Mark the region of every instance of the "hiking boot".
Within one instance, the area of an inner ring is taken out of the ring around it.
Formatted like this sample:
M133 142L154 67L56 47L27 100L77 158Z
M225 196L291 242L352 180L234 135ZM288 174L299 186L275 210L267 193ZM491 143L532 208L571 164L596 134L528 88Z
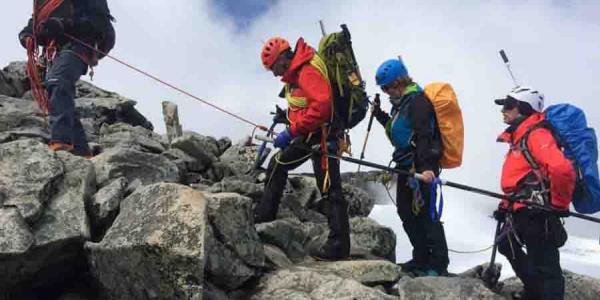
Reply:
M432 269L422 269L416 268L418 269L415 269L410 273L414 274L415 277L438 277L442 275L437 271Z
M344 247L343 243L339 241L328 238L323 244L323 238L317 238L308 243L308 249L309 255L317 260L324 261L333 261L344 260L348 259L350 255L348 247Z
M67 144L62 142L54 141L53 141L48 144L48 145L51 150L56 151L63 151L72 152L74 148L73 145Z
M415 269L419 269L423 268L423 265L417 262L413 259L403 263L399 263L396 265L399 265L402 269L403 272L405 272L409 273L415 270Z

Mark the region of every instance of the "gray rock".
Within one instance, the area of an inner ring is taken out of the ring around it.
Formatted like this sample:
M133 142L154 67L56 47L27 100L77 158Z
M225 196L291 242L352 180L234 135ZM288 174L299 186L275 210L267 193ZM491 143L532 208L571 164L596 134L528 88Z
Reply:
M28 251L35 241L29 227L16 207L0 207L0 263L14 255L20 255ZM0 279L0 286L2 286L1 281Z
M563 270L563 275L565 278L565 300L596 300L600 294L600 279L578 274L573 273L567 270ZM511 293L521 291L523 290L523 285L517 277L513 277L503 281L504 286L501 291L501 294L508 299L511 299Z
M12 62L0 71L0 95L4 95L12 97L20 97L26 92L29 87L29 81L25 71L26 69L25 62Z
M91 159L95 165L98 183L102 186L106 185L110 180L122 177L126 177L131 182L136 179L140 179L143 184L146 185L158 182L179 182L179 170L175 164L163 156L139 151L133 149L119 148L112 148Z
M94 119L93 127L96 133L98 132L103 124L112 124L120 122L129 124L133 126L141 126L150 130L153 130L153 125L142 115L134 108L137 102L120 96L111 96L109 97L82 97L76 99L76 111L79 117L85 119ZM93 93L89 95L94 95Z
M262 244L254 226L252 203L251 199L234 193L221 193L219 194L207 194L209 204L208 215L216 238L228 248L233 250L245 263L251 266L260 267L264 266L264 253Z
M206 252L206 263L205 268L208 280L216 284L225 290L230 291L238 288L242 286L249 280L259 274L256 270L245 263L235 251L220 241L215 236L213 228L209 225L207 233L205 250Z
M327 299L337 299L386 300L396 299L396 298L375 289L370 288L353 279L346 279L332 273L323 273L310 269L299 267L293 267L295 268L279 270L262 277L256 291L250 298L258 300L289 300L304 299L308 300Z
M306 266L313 269L332 272L344 278L350 278L358 281L368 286L385 285L396 283L399 279L406 275L401 271L401 267L391 262L380 260L357 260L355 261L319 262L316 262L305 265Z
M182 173L193 172L202 172L208 167L201 162L185 153L185 152L179 149L175 148L171 148L161 154L169 159L175 163L178 167Z
M212 284L209 282L205 282L203 298L205 300L228 300L230 299L225 292L221 290L216 286Z
M280 269L292 267L293 263L286 255L282 250L277 247L273 245L268 244L264 244L264 249L266 261L266 266L272 269Z
M455 277L428 277L410 278L406 276L401 278L397 285L393 288L397 290L400 299L412 300L429 299L451 300L460 299L481 299L500 300L504 298L487 289L480 280Z
M218 161L217 161L212 164L210 168L203 173L203 177L214 182L220 181L224 178L230 176L234 174L234 172L229 165Z
M287 257L289 257L292 261L299 262L307 255L303 245L307 237L300 222L293 219L285 219L283 220L276 220L272 222L257 224L255 227L262 241L276 246L285 252Z
M19 140L10 143L0 144L0 187L4 187L5 195L4 205L14 205L18 207L21 214L29 224L33 224L43 212L43 207L57 188L59 181L62 177L63 173L63 165L56 157L54 152L50 150L46 145L34 140Z
M33 139L43 143L48 143L50 139L50 134L46 128L34 127L29 127L27 128L14 128L10 130L4 132L0 132L0 143L5 143L20 139Z
M8 282L3 283L9 286L15 286L24 285L32 287L39 285L50 285L55 282L73 275L85 261L81 254L81 250L85 241L89 239L90 233L89 223L85 208L85 201L95 192L95 181L93 165L85 159L63 152L57 152L56 155L63 165L65 173L57 192L53 194L41 216L31 227L35 243L28 251L12 257L2 270Z
M368 217L375 204L375 199L370 195L361 189L349 184L342 184L345 199L349 205L349 215L352 217L358 216L361 217Z
M120 213L101 243L86 243L92 273L109 292L113 299L201 299L203 291L205 255L204 247L207 229L207 201L201 193L185 186L168 183L158 183L138 190L123 201Z
M104 90L88 82L83 80L79 80L76 84L76 98L120 98L120 96L116 93Z
M196 159L206 166L210 166L219 159L216 158L219 154L217 143L214 138L208 137L193 132L185 131L182 136L174 139L171 143L171 147L179 149Z
M121 201L124 197L128 183L128 180L124 177L120 177L98 191L91 199L88 210L95 231L101 233L108 229L118 214Z
M237 193L241 195L245 196L257 201L261 198L264 192L264 186L261 184L251 183L246 181L235 179L230 178L226 178L212 185L207 191L213 193L221 193L226 192Z
M395 261L395 257L396 237L392 229L380 225L370 218L356 217L350 219L351 235L351 241L353 248L363 249L367 249L369 253L378 257L386 259L390 261Z
M134 149L159 154L165 151L167 145L162 143L162 137L152 131L140 126L135 126L135 127L125 123L116 123L114 124L103 124L99 133L99 143L105 148L120 147Z
M254 170L254 167L259 146L250 146L234 145L229 148L220 156L220 160L224 163L229 165L233 171L235 175L244 175Z
M218 147L219 151L219 156L223 154L228 148L232 146L232 140L227 137L221 137L217 142Z
M9 131L13 129L18 130L24 130L28 128L43 128L46 123L40 110L35 102L0 95L0 132Z

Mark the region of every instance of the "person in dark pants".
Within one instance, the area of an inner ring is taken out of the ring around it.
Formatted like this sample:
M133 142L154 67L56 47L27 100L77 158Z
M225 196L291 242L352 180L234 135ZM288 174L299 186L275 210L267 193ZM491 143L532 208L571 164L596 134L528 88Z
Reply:
M45 49L53 48L57 51L55 57L43 57L48 64L45 80L45 85L49 98L49 120L51 139L49 145L50 149L69 151L76 155L88 157L92 156L86 137L84 129L75 111L75 84L81 76L86 74L88 67L94 67L100 59L114 47L115 41L115 32L111 22L112 20L106 0L84 0L80 1L65 2L57 7L38 6L37 16L47 15L47 19L37 19L34 25L34 20L30 19L27 26L20 32L19 37L21 44L25 47L38 47L32 43L34 32L36 32L36 42ZM102 53L97 52L76 41L69 39L67 35L73 36L87 44L93 46ZM70 5L74 7L64 7Z
M399 59L392 59L383 63L377 71L376 82L390 98L392 106L391 116L386 113L377 105L373 106L373 112L376 118L384 127L388 136L395 148L393 159L398 169L420 173L424 176L426 182L422 183L413 178L398 176L396 202L398 214L402 221L404 230L408 236L413 247L412 259L405 263L400 264L404 271L412 273L417 276L435 276L447 274L447 267L449 262L447 245L443 226L438 217L432 219L430 213L430 188L428 183L432 182L439 173L442 148L435 119L435 112L431 103L420 87L409 76L405 66Z
M524 299L564 299L564 280L560 263L559 248L567 241L567 234L559 217L568 211L575 184L575 172L573 166L560 149L555 138L549 129L540 125L545 121L542 112L544 105L544 95L529 87L517 87L504 98L496 100L497 104L503 106L502 110L504 122L510 126L499 136L498 141L508 143L510 147L504 163L501 182L504 193L511 195L518 195L524 200L533 201L541 205L548 206L558 213L550 213L515 202L502 201L494 215L497 220L504 223L503 230L509 233L498 243L498 249L509 261L513 269L524 285ZM527 157L533 158L540 168L535 170ZM523 252L523 246L528 250Z
M350 235L348 211L348 205L343 196L339 165L339 161L313 152L312 146L325 145L333 154L337 149L337 138L340 133L332 129L328 124L332 116L332 105L333 97L325 65L321 58L315 54L315 50L306 44L300 37L293 52L286 39L276 37L268 40L264 46L261 55L263 65L277 77L281 76L285 86L285 96L288 103L288 114L289 125L287 129L277 135L273 145L281 149L269 163L263 196L255 208L255 223L261 223L275 220L280 202L287 180L289 171L298 167L311 158L314 171L321 194L324 198L330 231L327 241L322 245L309 249L311 255L326 260L339 260L348 258L350 254Z

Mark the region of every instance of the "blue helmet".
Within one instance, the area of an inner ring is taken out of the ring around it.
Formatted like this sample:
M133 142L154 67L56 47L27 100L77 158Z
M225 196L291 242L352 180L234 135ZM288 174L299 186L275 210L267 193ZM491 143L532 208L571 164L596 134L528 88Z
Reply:
M390 83L399 78L408 77L408 72L403 62L398 59L390 59L381 64L377 71L376 76L376 84L380 86L384 86Z

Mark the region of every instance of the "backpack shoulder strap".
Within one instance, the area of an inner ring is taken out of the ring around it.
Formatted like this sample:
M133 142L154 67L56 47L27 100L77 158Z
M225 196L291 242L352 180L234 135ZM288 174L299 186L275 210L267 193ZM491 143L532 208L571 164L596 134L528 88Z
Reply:
M543 121L529 128L521 139L519 143L519 149L531 167L535 170L539 170L540 168L539 164L536 161L528 147L528 139L530 134L535 130L540 128L544 128L550 130L553 136L555 136L551 126L547 121Z

